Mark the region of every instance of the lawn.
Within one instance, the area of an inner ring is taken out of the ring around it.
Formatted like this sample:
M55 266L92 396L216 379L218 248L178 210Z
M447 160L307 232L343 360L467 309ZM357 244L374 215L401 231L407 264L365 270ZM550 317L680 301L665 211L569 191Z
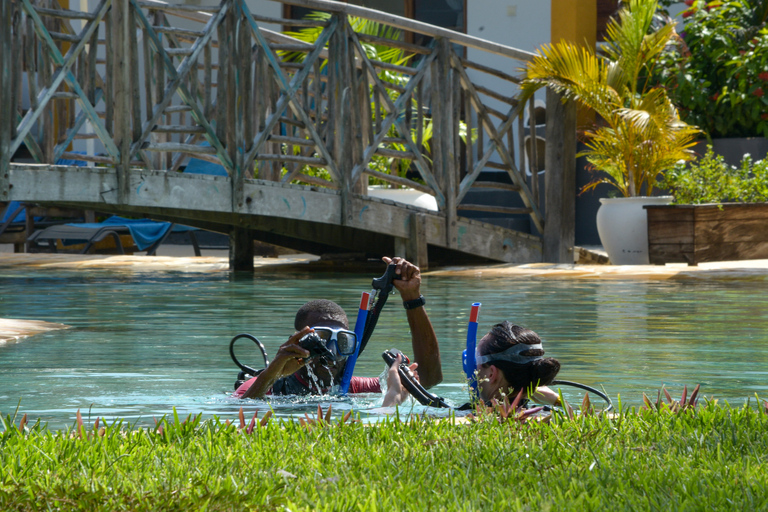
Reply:
M558 510L768 510L768 404L753 400L739 407L713 401L675 411L666 406L641 410L625 409L613 417L555 415L550 422L517 420L486 412L469 421L393 418L368 426L349 417L331 421L316 418L292 422L263 418L231 421L167 418L151 429L134 428L121 422L75 425L68 431L52 431L38 424L19 427L20 419L6 415L0 437L0 510Z

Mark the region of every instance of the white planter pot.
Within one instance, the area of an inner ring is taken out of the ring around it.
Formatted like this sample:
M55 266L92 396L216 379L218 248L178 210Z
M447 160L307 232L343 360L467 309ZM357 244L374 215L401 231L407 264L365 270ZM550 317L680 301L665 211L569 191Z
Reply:
M669 204L672 200L672 196L660 196L658 197L634 197L604 198L600 199L601 205L598 210L596 219L598 232L603 246L607 253L612 264L617 265L649 265L648 246L647 215L642 205L655 204Z

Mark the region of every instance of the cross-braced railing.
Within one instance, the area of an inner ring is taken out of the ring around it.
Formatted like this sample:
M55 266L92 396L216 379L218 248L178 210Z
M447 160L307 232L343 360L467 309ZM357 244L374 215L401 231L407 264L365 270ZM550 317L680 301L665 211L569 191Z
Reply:
M243 0L223 0L218 8L203 8L149 0L100 0L91 13L62 9L55 0L14 0L3 3L2 57L3 111L0 144L6 154L0 165L23 144L38 163L55 163L64 157L117 168L119 197L127 197L128 173L149 169L177 172L193 158L217 164L231 177L233 209L243 203L243 180L252 179L304 184L340 190L343 199L353 194L365 195L372 184L412 188L432 195L446 221L447 247L456 244L456 217L466 209L528 215L537 231L544 234L538 175L544 164L540 145L553 143L538 136L534 114L524 127L523 111L534 107L516 101L519 79L515 74L531 54L414 21L326 0L292 0L288 2L327 13L308 20L288 20L251 13ZM484 169L505 170L512 183L492 185L520 194L523 207L461 204L471 187L489 186L475 181ZM260 23L299 27L300 38L293 38L261 28ZM496 65L482 64L484 54L494 57ZM0 190L7 190L7 178L0 177ZM550 115L548 122L551 127L559 121Z

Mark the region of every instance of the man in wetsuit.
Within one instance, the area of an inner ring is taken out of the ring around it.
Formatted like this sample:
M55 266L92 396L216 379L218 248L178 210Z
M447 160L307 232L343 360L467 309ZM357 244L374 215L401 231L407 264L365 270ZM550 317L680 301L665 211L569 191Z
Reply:
M347 358L339 357L331 364L321 364L317 358L306 362L310 352L298 345L299 341L316 327L327 327L331 329L350 329L347 316L343 309L332 301L316 300L306 303L297 313L294 326L297 331L279 349L275 357L263 372L242 384L235 392L234 396L242 398L257 398L269 394L278 395L297 394L301 395L322 393L328 390L333 383L339 383ZM420 381L424 387L428 388L442 381L441 363L437 339L424 307L424 298L420 293L421 277L419 268L404 259L384 257L383 262L396 264L396 273L400 278L392 282L402 298L411 332L414 361L418 364ZM381 388L378 378L352 377L349 393L380 392Z

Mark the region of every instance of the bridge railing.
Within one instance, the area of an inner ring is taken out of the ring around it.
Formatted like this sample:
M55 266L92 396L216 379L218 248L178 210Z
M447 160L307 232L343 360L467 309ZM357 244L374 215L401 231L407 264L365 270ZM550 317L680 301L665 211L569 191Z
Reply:
M38 163L55 163L64 157L117 168L121 198L127 195L128 174L146 169L177 173L192 157L220 165L232 179L233 207L243 203L243 179L258 179L339 189L343 197L366 193L372 183L415 189L432 195L450 227L463 208L528 215L539 233L545 233L538 177L546 154L558 166L557 151L570 141L550 138L565 119L559 106L547 112L547 136L542 137L533 103L524 106L517 101L518 70L531 57L529 53L416 21L342 3L319 0L286 0L282 2L325 12L325 17L297 21L251 13L243 0L223 0L219 7L205 8L148 0L98 0L89 12L62 9L55 0L14 0L2 6L2 124L0 128L1 167L23 142ZM475 182L482 171L488 168L507 172L512 183L492 185L519 193L524 207L461 205L470 188L489 185ZM304 31L304 41L264 29L266 23ZM360 19L374 22L388 32L359 31ZM455 229L448 229L447 246L455 244ZM0 176L0 190L7 192L7 177ZM531 114L526 125L522 114L527 108Z

